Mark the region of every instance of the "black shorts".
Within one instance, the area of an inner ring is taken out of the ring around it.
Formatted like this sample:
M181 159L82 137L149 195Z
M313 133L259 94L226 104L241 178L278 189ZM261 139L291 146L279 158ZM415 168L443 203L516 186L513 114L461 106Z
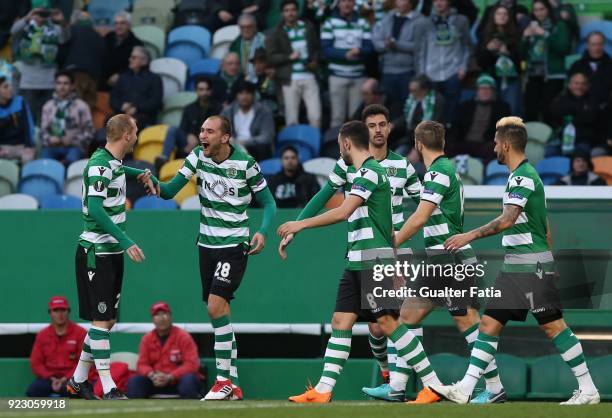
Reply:
M502 293L500 298L490 298L487 303L484 315L488 315L504 325L509 321L525 321L529 311L541 326L562 318L563 315L559 293L555 285L555 277L553 273L544 273L540 276L534 273L502 273L496 279L494 288Z
M123 278L124 264L124 253L117 254L95 255L95 269L90 269L87 265L87 254L85 248L78 244L75 257L76 267L76 278L79 306L79 315L81 319L89 321L105 321L118 319L119 304Z
M339 284L334 312L348 312L358 314L358 322L377 322L377 318L387 315L391 315L395 318L399 318L399 313L397 309L390 309L379 306L376 306L376 301L370 295L366 294L362 291L362 280L371 280L373 274L371 270L355 271L349 270L345 270ZM370 306L370 308L364 308L364 306Z
M210 248L199 246L199 258L200 274L202 286L202 297L204 302L207 302L210 294L219 296L227 300L228 302L234 298L234 293L239 287L247 266L249 246L246 244L240 244L234 247L220 248Z

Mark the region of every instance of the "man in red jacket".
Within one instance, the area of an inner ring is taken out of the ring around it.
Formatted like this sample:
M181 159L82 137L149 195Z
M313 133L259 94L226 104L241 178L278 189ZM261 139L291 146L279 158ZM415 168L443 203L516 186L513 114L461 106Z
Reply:
M30 357L31 366L36 378L30 385L26 392L27 396L36 397L46 397L52 394L58 394L62 396L67 396L66 387L66 381L70 377L78 362L84 339L88 331L69 320L70 307L66 298L62 296L53 296L49 302L48 308L52 323L38 333Z
M154 394L177 394L182 398L200 399L201 377L199 373L200 363L197 347L190 334L178 327L172 325L172 319L170 309L166 302L157 302L151 306L151 313L155 329L143 336L139 349L139 358L137 366L138 375L128 379L128 398L146 398Z

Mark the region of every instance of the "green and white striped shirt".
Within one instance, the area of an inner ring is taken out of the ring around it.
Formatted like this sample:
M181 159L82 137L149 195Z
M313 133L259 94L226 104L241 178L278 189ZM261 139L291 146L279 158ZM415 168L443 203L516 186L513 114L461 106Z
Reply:
M347 51L353 48L362 48L363 41L371 41L371 29L369 23L365 19L360 17L355 21L351 22L333 15L326 19L323 25L320 38L322 42L331 41L334 48ZM365 68L363 61L353 61L342 58L334 58L329 61L328 67L331 74L339 77L356 78L364 76Z
M377 258L381 260L391 260L394 256L392 246L392 235L393 231L390 184L385 169L370 156L364 163L358 172L353 166L347 166L343 160L339 159L328 181L332 187L337 188L344 186L345 195L353 194L363 198L365 202L348 218L348 227L347 270L364 270L370 268L377 262Z
M125 231L126 214L125 210L126 190L126 178L122 162L118 160L105 148L100 148L93 153L86 166L83 173L82 194L82 209L84 224L84 229L79 239L79 243L86 248L94 244L95 254L113 254L122 253L123 250L116 239L105 231L89 216L88 207L88 197L98 196L103 198L103 207L106 213L121 230Z
M230 155L225 161L218 163L205 156L201 146L197 146L188 156L179 172L188 180L197 175L198 191L201 205L200 226L198 245L205 247L214 248L232 247L249 241L249 221L246 211L252 198L252 194L260 191L267 187L265 180L256 161L249 155L233 147Z
M506 253L501 271L508 272L535 272L539 270L554 271L554 260L547 241L547 213L544 186L535 168L525 160L510 174L502 202L505 205L509 204L521 207L523 210L512 227L504 231L502 241Z
M442 259L448 257L443 245L448 237L458 234L463 233L464 201L463 186L460 176L456 172L455 167L446 156L440 156L432 162L425 175L420 199L433 203L437 206L423 228L424 241L427 253L435 260L438 258ZM472 264L477 261L474 251L469 243L458 251L458 258L464 264Z
M291 79L295 80L314 79L314 74L306 69L306 66L308 58L308 49L306 37L306 25L302 20L298 20L293 28L285 26L284 29L287 33L291 45L292 51L297 52L300 54L299 60L295 61L292 66L292 74Z

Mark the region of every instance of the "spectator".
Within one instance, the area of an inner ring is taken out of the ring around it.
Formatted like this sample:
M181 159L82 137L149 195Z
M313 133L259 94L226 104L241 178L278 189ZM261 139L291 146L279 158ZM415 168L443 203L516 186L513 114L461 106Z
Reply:
M282 88L282 95L284 104L285 124L290 125L299 123L299 113L301 100L305 105L309 124L317 128L321 127L321 108L319 88L314 71L316 70L318 61L318 37L315 29L309 22L298 19L298 2L294 0L284 0L281 4L282 19L266 39L267 62L275 69L275 80L278 87Z
M77 95L84 100L92 110L96 103L96 98L98 81L102 75L102 69L104 64L105 44L104 40L100 34L94 29L91 18L89 14L80 10L75 10L72 15L71 22L71 38L66 47L67 56L64 62L64 68L69 69L74 75L75 82L74 82Z
M21 1L4 1L0 2L0 49L2 49L8 42L11 36L11 28L16 19L27 14L32 7L30 1L25 0Z
M285 146L281 152L282 170L278 173L269 179L268 184L279 208L301 208L305 206L315 194L319 191L320 187L315 175L305 172L300 162L298 152L296 148L292 146Z
M78 98L74 90L74 77L70 72L60 71L55 75L55 92L53 98L46 103L43 108L41 126L41 138L43 146L41 157L63 161L66 166L84 157L85 153L89 149L89 144L93 137L93 127L90 109L84 101Z
M479 8L474 5L473 0L454 0L452 3L452 7L457 10L457 13L465 16L469 19L470 27L475 23L478 17ZM419 0L417 9L425 16L430 16L432 7L432 0Z
M262 30L267 26L265 21L270 2L270 0L210 0L210 14L205 20L205 26L213 33L218 29L224 26L232 25L237 23L237 18L243 14L249 14L255 16L258 28Z
M570 174L562 177L556 184L559 185L563 185L594 186L605 186L606 182L602 179L592 172L593 168L591 159L588 153L580 152L576 152L572 157Z
M478 46L477 57L478 63L484 72L494 76L496 80L500 98L510 104L513 115L520 115L522 111L522 90L520 74L520 67L521 58L519 52L520 37L510 9L499 3L493 10L485 26L483 35Z
M251 61L253 65L255 76L256 96L259 101L270 109L275 116L278 114L278 105L276 93L276 86L274 78L274 69L267 64L267 55L264 48L259 48L256 52Z
M52 323L37 334L30 357L31 368L36 378L28 387L26 395L31 397L68 396L66 389L66 382L71 376L79 360L79 356L87 331L83 328L69 320L70 307L66 298L62 296L53 296L48 303L48 310Z
M494 78L484 73L477 79L477 92L475 98L460 104L454 126L454 141L447 142L447 151L449 155L466 154L488 161L494 158L493 147L486 144L492 144L495 133L497 121L503 117L511 115L511 110L509 104L496 97L496 84Z
M466 74L472 47L469 23L468 19L464 16L457 14L455 10L450 8L450 0L433 0L434 10L424 31L420 53L422 57L417 60L420 64L422 72L426 74L434 83L435 88L444 96L445 101L444 118L447 124L452 123L454 113L457 107L461 91L461 82Z
M577 72L571 76L568 85L567 90L559 95L550 105L550 118L553 127L558 127L558 131L562 134L565 123L567 117L571 117L571 122L575 128L575 148L580 149L586 152L597 146L603 145L605 133L603 130L606 122L600 105L595 95L591 94L588 78L585 74Z
M196 81L196 90L197 100L186 106L183 110L179 127L170 126L166 135L162 154L156 158L155 164L158 169L169 160L172 151L178 149L177 155L188 155L199 143L199 136L201 127L203 123L208 117L219 114L222 109L222 105L213 98L213 85L211 80L207 78L201 78Z
M579 72L588 75L591 90L598 98L598 102L602 103L612 99L612 61L604 49L605 41L604 35L600 32L591 32L587 38L587 48L582 57L572 65L569 71L569 75Z
M382 55L381 80L383 89L389 102L393 104L403 104L408 96L408 86L410 81L415 74L415 69L420 65L414 61L420 57L415 53L421 42L420 38L423 34L427 24L426 19L419 12L414 10L419 0L395 0L395 9L385 14L381 21L373 28L372 41L377 52Z
M117 82L111 91L110 100L111 107L115 114L125 113L135 118L138 124L140 129L150 125L155 124L158 111L162 108L163 89L161 78L156 74L149 71L150 56L148 51L143 46L136 46L133 50L130 59L129 69L121 74Z
M238 20L238 25L240 29L240 35L230 44L230 52L234 52L239 56L240 62L240 68L246 79L251 82L256 82L256 77L253 65L251 61L257 50L264 47L265 41L265 37L263 33L257 31L257 24L254 16L250 14L242 14Z
M15 92L18 88L18 72L16 68L8 61L0 57L0 77L6 78L12 86Z
M18 159L23 165L33 159L35 155L34 140L34 124L30 110L27 104L22 96L14 96L11 84L6 77L0 76L0 159Z
M533 0L533 16L529 26L523 31L522 52L527 61L527 81L524 99L525 103L525 113L527 120L533 121L542 119L543 114L554 97L562 91L565 77L565 56L571 52L571 42L569 30L565 22L555 18L549 0Z
M140 343L137 367L138 375L130 378L128 382L128 398L147 398L154 394L177 394L182 398L199 399L202 381L199 373L200 363L197 347L189 333L172 324L171 310L166 302L157 302L151 306L151 315L155 329L144 335Z
M236 100L222 112L222 115L228 118L231 122L233 127L232 131L236 142L243 147L258 161L271 157L272 153L272 146L275 134L275 127L272 112L265 106L255 100L255 85L246 81L241 80L235 85Z
M389 103L385 93L381 88L378 80L374 78L368 78L363 83L361 87L361 95L362 101L360 105L350 118L354 120L360 120L364 108L372 104L378 104L386 106L389 110L389 112L392 120L401 115L402 111L402 105L395 103Z
M233 91L234 84L239 80L243 78L243 76L240 70L240 60L239 55L233 52L229 52L223 58L219 75L220 80L218 84L222 85L214 91L221 90L215 94L217 99L218 99L225 105L229 104L230 102L234 100Z
M106 34L104 38L106 46L104 73L104 83L101 83L101 88L106 91L110 90L117 82L120 74L129 69L129 58L135 46L141 46L144 44L134 34L131 30L131 16L128 12L122 11L115 15L114 20L114 30Z
M20 69L21 74L19 88L21 94L29 104L38 125L43 104L51 97L54 86L54 75L57 69L56 62L59 46L67 41L71 35L63 15L59 9L50 10L41 8L34 8L25 17L16 21L10 30L13 37L13 42L16 46L16 59L22 61Z
M571 35L573 47L577 44L580 39L580 28L577 15L573 5L567 2L561 2L561 0L549 0L556 18L564 21L567 25Z
M490 20L494 10L500 5L505 6L510 12L511 19L515 24L520 35L529 23L529 12L525 6L521 5L515 0L500 0L486 7L476 29L476 33L477 39L481 41L483 37L486 25Z
M369 23L354 11L355 0L339 0L337 9L332 12L331 16L326 19L321 32L321 48L323 56L329 61L329 77L328 81L331 106L331 127L340 126L348 116L355 112L360 102L360 87L364 80L365 62L373 51Z
M317 29L319 29L320 24L328 18L331 13L333 7L337 5L337 1L331 0L307 0L304 4L304 8L303 13L304 17L314 24L315 24Z

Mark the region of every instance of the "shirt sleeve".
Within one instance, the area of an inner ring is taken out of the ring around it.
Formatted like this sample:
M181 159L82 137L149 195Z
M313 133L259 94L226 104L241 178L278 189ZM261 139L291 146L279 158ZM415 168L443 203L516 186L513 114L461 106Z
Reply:
M199 147L191 152L184 161L183 165L179 171L188 181L196 174L196 170L198 158L198 151Z
M108 187L112 179L112 170L109 164L105 162L92 161L88 167L88 183L86 186L88 189L88 197L101 197L106 199L108 195Z
M522 176L515 176L510 179L507 186L507 189L504 195L503 203L504 205L509 204L515 205L524 208L527 203L530 196L536 188L533 179Z
M407 179L404 189L407 196L417 203L420 201L421 185L420 181L413 166L408 162L406 167Z
M353 195L358 196L367 201L371 195L378 185L379 181L378 173L368 169L361 169L356 176L349 194Z
M439 205L450 186L450 180L449 176L443 173L435 171L428 171L424 177L423 188L420 199L428 201L433 203Z
M334 189L338 189L345 185L347 178L347 166L345 162L340 158L336 163L332 171L329 175L327 184Z
M262 190L267 187L267 183L263 175L262 175L260 167L254 159L250 159L247 165L246 176L246 181L248 186L252 192L256 193Z

